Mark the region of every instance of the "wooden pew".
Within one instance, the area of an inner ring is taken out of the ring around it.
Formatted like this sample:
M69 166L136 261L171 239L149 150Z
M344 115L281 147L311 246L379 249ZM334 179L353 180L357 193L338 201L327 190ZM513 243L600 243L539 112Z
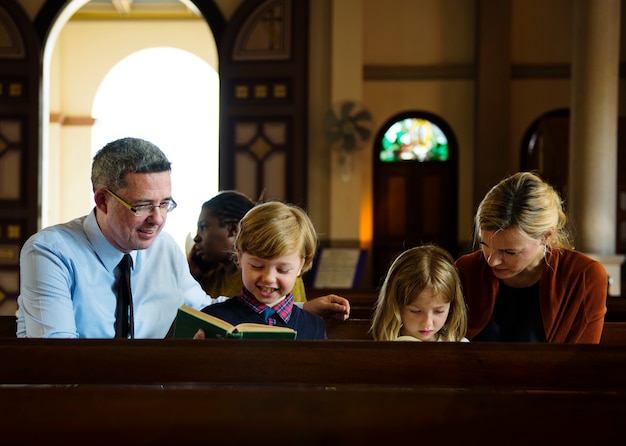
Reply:
M37 443L60 437L68 444L175 444L222 442L233 444L276 444L277 439L301 445L323 444L332 445L399 442L418 435L421 441L450 443L475 438L486 444L502 444L504 438L497 435L485 436L486 430L513 433L506 444L526 444L530 442L593 444L624 441L622 427L626 419L626 349L617 345L593 345L418 343L350 341L120 340L56 340L0 338L0 411L5 428L0 435L1 444L18 444ZM253 428L242 424L251 415L256 419Z
M369 330L371 323L371 319L363 319L351 318L346 321L326 320L327 335L330 340L373 340ZM604 344L626 344L626 322L605 322L601 343ZM16 322L14 316L0 316L0 338L15 338L16 334Z
M346 321L330 320L326 320L326 332L329 340L374 340L369 331L371 324L371 319L358 319L350 318Z
M0 338L16 338L16 317L11 315L0 315Z
M626 345L626 322L605 322L601 339L600 344L617 344Z
M371 340L373 339L369 330L372 321L368 319L355 319L351 318L346 321L329 320L326 322L328 339L333 340ZM602 336L600 344L611 344L626 345L626 322L605 322Z
M587 391L595 390L626 391L626 350L623 345L572 345L485 343L420 343L353 341L304 341L148 340L116 340L0 339L0 358L4 359L0 372L0 383L17 385L74 384L144 385L182 383L202 383L214 385L254 385L260 383L267 385L348 386L394 386L424 388L447 388L516 390L525 389Z
M69 445L184 445L188 444L317 445L348 445L403 444L412 439L421 444L471 444L475 442L486 445L571 444L623 444L626 396L622 393L496 392L485 390L461 391L379 388L334 389L330 388L214 388L199 386L184 388L78 386L62 388L0 388L0 409L3 425L0 441L5 445L48 444L55 439Z
M606 321L615 322L626 322L626 296L614 297L616 296L609 296L607 299L607 313L605 319Z

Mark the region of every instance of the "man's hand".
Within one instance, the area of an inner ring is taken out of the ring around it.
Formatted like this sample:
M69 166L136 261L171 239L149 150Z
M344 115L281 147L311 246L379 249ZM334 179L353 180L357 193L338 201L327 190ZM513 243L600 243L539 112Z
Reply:
M345 320L349 318L350 312L350 303L346 298L333 294L319 297L305 302L303 306L305 310L318 315L324 318L331 319Z

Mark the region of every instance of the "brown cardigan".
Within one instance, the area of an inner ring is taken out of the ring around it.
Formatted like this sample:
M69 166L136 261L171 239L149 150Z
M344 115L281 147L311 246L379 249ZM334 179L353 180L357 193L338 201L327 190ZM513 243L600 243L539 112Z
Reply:
M541 277L539 291L540 306L547 343L599 343L603 329L608 287L608 276L602 264L577 251L564 249L552 251L547 257L548 262ZM479 250L459 258L456 262L460 274L463 290L468 308L468 329L467 336L470 340L484 329L491 317L499 287L499 280L494 276L481 251Z

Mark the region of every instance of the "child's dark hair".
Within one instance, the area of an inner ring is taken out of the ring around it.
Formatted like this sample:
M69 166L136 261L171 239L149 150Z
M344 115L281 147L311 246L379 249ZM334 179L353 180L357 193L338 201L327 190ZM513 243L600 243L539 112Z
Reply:
M225 190L220 192L202 205L202 209L210 209L211 215L219 220L221 226L231 223L240 221L243 217L255 204L249 197L239 192L232 190Z

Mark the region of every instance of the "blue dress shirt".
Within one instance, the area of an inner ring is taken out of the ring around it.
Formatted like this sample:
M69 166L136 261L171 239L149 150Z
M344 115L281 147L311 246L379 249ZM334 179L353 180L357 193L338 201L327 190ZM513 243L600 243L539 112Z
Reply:
M115 334L115 312L116 306L115 269L124 254L107 241L97 223L94 209L89 215L47 228L30 237L21 250L20 259L20 294L18 298L17 337L72 338L113 338ZM133 262L131 277L135 338L165 338L180 306L185 305L200 309L226 298L213 299L204 292L198 282L191 276L185 256L170 234L161 232L148 249L130 252Z

